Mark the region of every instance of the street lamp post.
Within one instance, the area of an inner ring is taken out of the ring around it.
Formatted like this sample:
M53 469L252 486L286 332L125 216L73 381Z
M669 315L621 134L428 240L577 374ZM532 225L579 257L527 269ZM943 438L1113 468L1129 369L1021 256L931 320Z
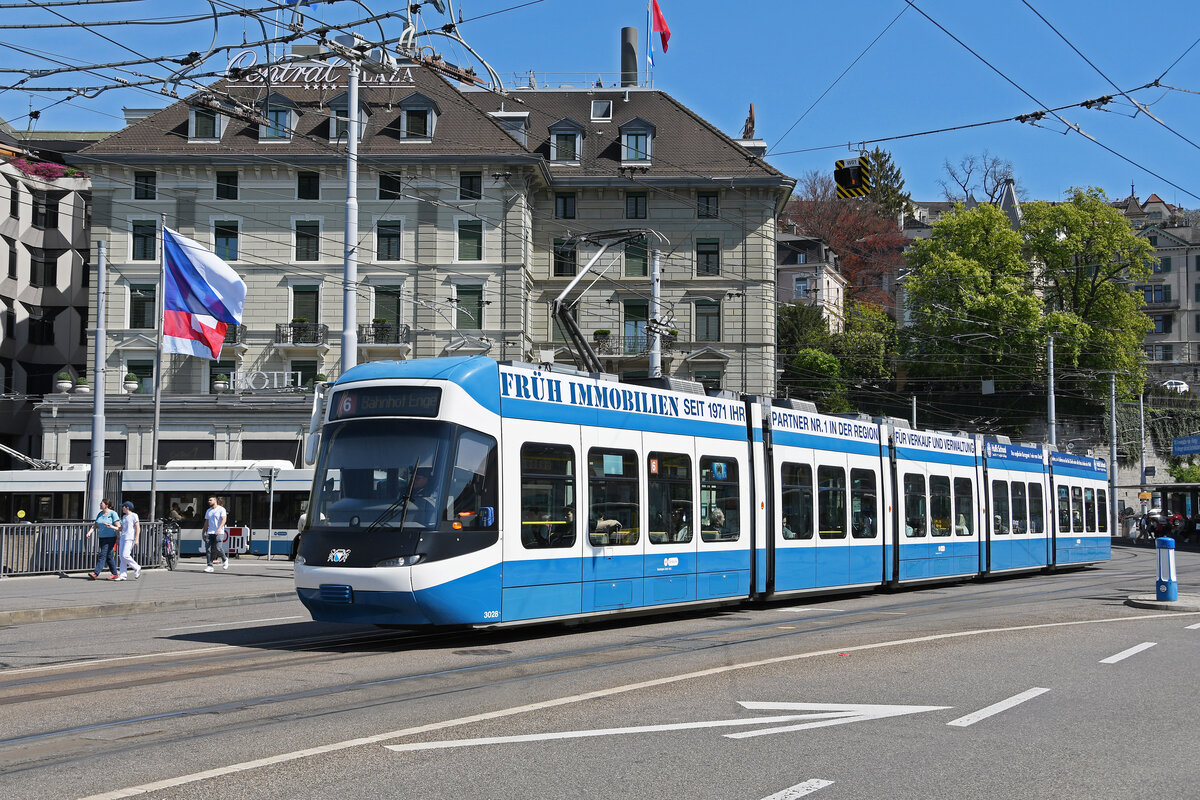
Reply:
M274 499L274 486L275 480L281 470L275 466L268 467L259 467L259 473L262 480L268 491L269 498L268 515L267 548L267 558L269 562L272 558L274 530L273 521Z

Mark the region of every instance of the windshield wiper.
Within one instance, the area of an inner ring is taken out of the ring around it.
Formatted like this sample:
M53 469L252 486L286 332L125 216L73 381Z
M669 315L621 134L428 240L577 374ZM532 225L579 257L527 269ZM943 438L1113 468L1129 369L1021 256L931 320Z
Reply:
M367 533L389 521L399 507L403 506L403 510L398 527L402 530L408 511L409 502L412 496L415 485L415 478L420 459L414 462L408 483L407 491L399 497L374 520L363 532Z

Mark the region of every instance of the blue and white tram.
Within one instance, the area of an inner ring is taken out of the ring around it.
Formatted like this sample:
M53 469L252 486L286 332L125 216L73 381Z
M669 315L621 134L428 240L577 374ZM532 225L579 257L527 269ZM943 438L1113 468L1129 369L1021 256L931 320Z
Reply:
M478 356L364 364L344 373L317 407L313 495L294 573L298 594L315 619L401 626L498 624L552 620L830 590L867 589L918 581L965 579L1022 565L1011 553L989 562L992 541L1015 536L991 526L994 498L986 488L982 437L910 430L901 422L824 415L795 401L701 395L618 382L615 377L497 362ZM1037 497L1050 498L1049 457L1037 450ZM1051 567L1054 550L1044 546L1052 527L1039 522L1043 554L1027 567ZM1079 554L1079 564L1108 557L1099 546ZM1080 485L1080 498L1100 499L1095 485ZM1010 489L1004 517L1013 519ZM1031 526L1026 502L1021 529ZM1102 465L1087 480L1102 480Z
M1057 521L1052 558L1052 565L1069 565L1106 560L1110 557L1111 535L1119 535L1119 531L1110 532L1108 490L1106 483L1107 467L1103 459L1057 452L1051 452L1050 465L1053 484L1053 494L1057 499Z

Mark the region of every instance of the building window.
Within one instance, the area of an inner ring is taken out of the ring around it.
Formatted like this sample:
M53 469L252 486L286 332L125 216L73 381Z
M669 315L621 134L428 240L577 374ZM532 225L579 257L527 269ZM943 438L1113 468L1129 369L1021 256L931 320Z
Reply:
M36 345L51 345L55 343L54 326L54 320L61 309L44 308L40 306L25 304L28 315L29 343Z
M1200 334L1200 314L1194 314L1194 322L1195 332Z
M430 134L429 117L430 113L429 109L404 109L403 116L402 138L428 138Z
M135 172L134 181L134 199L143 200L152 200L156 199L156 172Z
M626 192L626 219L645 219L647 216L647 197L645 192Z
M456 316L455 325L458 330L482 330L483 298L483 289L482 285L464 286L455 286Z
M696 301L695 306L695 337L697 341L714 342L721 340L720 303L713 301Z
M457 251L458 261L483 261L483 224L481 220L460 220L457 227L458 235Z
M157 222L153 220L135 220L131 222L132 232L132 247L131 260L140 261L153 261L157 259L156 241L157 237Z
M403 318L401 302L403 293L403 286L377 286L374 291L375 302L374 315L375 319L383 320L385 324L399 326Z
M40 248L30 248L30 285L36 288L53 287L57 286L57 267L58 259L63 251L53 250L44 250Z
M1172 298L1171 288L1170 284L1148 285L1138 287L1143 294L1145 304L1170 302ZM1197 285L1198 293L1198 299L1200 299L1200 285Z
M292 374L290 377L295 381L295 385L301 387L308 388L312 387L315 382L317 373L317 360L292 360L289 364L289 370Z
M397 174L384 172L379 174L379 192L378 197L382 200L389 200L400 199L403 189L401 177Z
M647 336L646 329L649 316L649 308L648 301L642 300L628 300L623 302L623 335L624 353L629 354L635 354L643 352L647 349Z
M349 120L350 115L348 106L331 107L330 132L330 141L346 140L348 134ZM357 139L361 141L364 135L368 120L359 108Z
M572 132L565 133L554 133L551 138L551 161L558 162L579 162L578 133Z
M210 140L219 138L218 114L214 111L209 109L192 109L192 131L190 139Z
M222 375L233 385L236 384L237 361L233 360L220 360L209 363L208 393L211 394L215 393L212 384L217 380L217 376Z
M215 195L216 199L234 200L238 200L238 187L239 177L237 171L218 171L216 174L216 182Z
M793 300L803 300L807 299L810 293L809 282L809 278L805 277L795 277L794 281Z
M15 302L11 300L0 298L0 302L4 302L4 333L6 338L11 339L15 337L15 323L16 319Z
M557 277L575 276L577 269L577 246L574 240L554 239L553 244L553 259L552 276Z
M238 247L239 225L237 221L216 221L214 225L214 251L217 257L225 261L234 261L238 259Z
M42 229L58 229L59 202L62 195L41 192L33 192L32 223L34 227Z
M622 161L649 161L650 136L647 132L630 132L623 135Z
M1171 273L1171 257L1161 257L1159 263L1155 265L1153 271L1156 273Z
M401 261L402 233L402 223L398 221L380 221L377 225L376 261Z
M646 277L648 273L648 248L645 236L630 241L625 244L625 265L624 276L629 277Z
M694 380L702 384L707 391L716 391L721 389L722 377L722 372L719 368L712 370L695 370L693 374ZM811 538L811 532L808 537L799 537L802 538ZM784 533L787 538L787 528Z
M9 201L9 215L13 218L19 218L20 204L20 184L12 178L5 176L10 186Z
M148 360L129 360L126 364L125 370L126 374L133 374L136 378L136 382L139 384L138 393L153 393L154 361Z
M320 175L318 172L302 171L297 173L297 199L304 200L320 200Z
M557 193L555 197L555 217L562 219L572 219L576 218L576 197L575 193Z
M295 261L320 261L320 223L316 221L300 221L295 223Z
M696 275L701 276L716 276L720 274L720 239L705 238L696 240Z
M460 174L459 199L464 201L479 200L482 198L482 173L474 172Z
M18 278L18 251L14 241L5 239L8 243L8 277L14 279Z
M717 218L719 215L719 194L716 192L699 192L697 195L697 216L700 218Z
M156 329L157 304L156 299L157 285L153 283L149 284L130 284L129 316L129 329Z
M1152 332L1156 334L1164 334L1172 332L1172 315L1155 315L1151 317L1154 327Z
M613 104L611 100L593 100L591 106L591 121L607 121L612 119Z
M292 321L309 322L315 324L319 322L319 285L295 285L291 287L292 303Z
M1146 346L1144 349L1147 359L1153 361L1174 361L1173 344L1158 344Z
M280 108L268 107L264 115L267 124L260 127L260 139L271 140L289 140L291 136L290 132L291 124L291 111L286 108Z

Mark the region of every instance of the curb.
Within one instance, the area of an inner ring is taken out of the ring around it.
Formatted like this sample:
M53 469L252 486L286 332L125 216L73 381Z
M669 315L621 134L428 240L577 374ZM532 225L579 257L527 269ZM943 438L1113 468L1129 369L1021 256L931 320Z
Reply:
M286 592L275 592L253 595L134 602L84 606L28 609L0 612L0 625L6 626L44 622L123 616L135 613L214 608L288 601L298 598L293 590Z
M1133 607L1182 612L1200 612L1200 595L1192 594L1180 594L1178 600L1172 601L1158 601L1155 594L1141 594L1139 595L1131 595L1124 603Z

